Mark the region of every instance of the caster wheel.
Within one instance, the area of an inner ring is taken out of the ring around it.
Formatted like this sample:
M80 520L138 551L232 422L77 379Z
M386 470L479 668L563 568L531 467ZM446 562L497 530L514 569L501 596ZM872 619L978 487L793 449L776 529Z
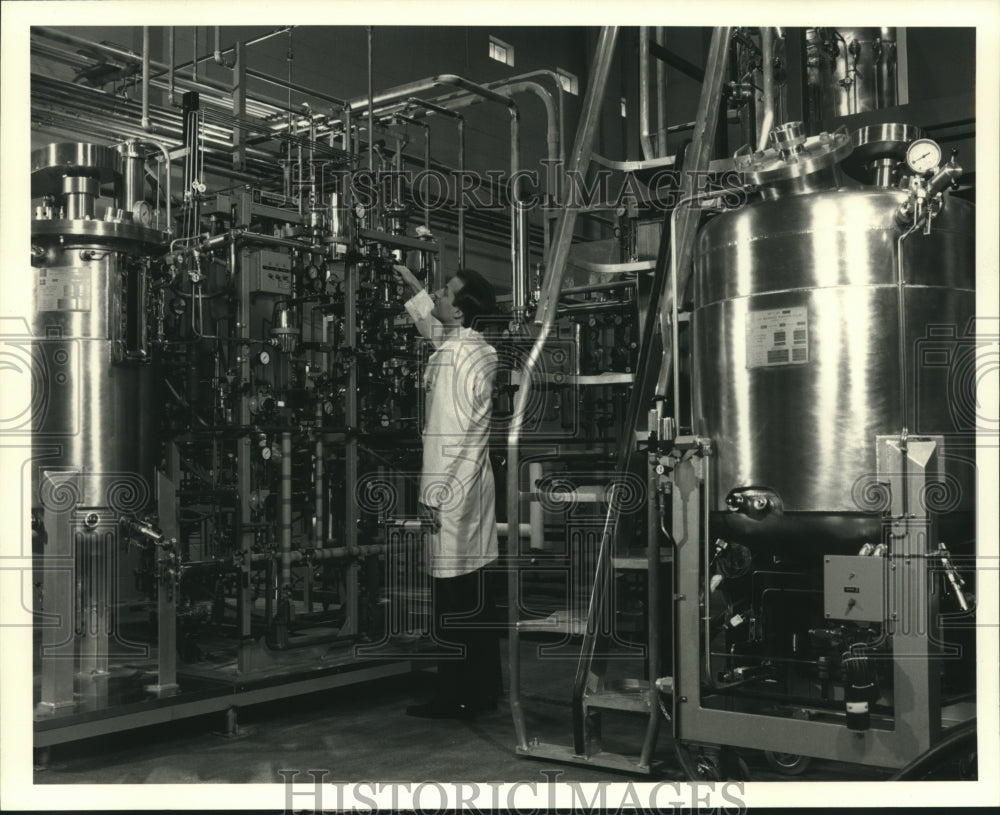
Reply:
M728 780L747 781L751 779L749 769L745 762L733 748L722 746L708 746L676 741L675 750L680 765L689 781L724 781Z
M803 774L811 764L811 758L807 756L802 756L788 753L765 751L764 755L769 765L775 770L783 775L796 776Z

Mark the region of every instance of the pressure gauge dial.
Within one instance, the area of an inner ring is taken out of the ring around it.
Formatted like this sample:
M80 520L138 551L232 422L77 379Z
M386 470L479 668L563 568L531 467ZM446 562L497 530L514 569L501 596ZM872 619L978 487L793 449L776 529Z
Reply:
M909 167L914 173L921 175L928 173L940 165L942 157L941 147L935 141L928 139L918 139L911 143L907 149L906 160Z
M270 353L266 350L261 350L258 355L258 360L260 364L264 365L268 365L270 361Z
M134 204L132 209L134 221L147 228L151 226L152 222L152 210L149 204L144 201L139 201Z

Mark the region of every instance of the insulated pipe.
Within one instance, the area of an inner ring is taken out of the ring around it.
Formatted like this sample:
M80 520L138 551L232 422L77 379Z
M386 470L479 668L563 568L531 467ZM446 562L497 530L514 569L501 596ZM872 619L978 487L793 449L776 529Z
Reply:
M639 27L639 104L640 142L644 159L650 160L656 157L656 151L651 141L650 122L650 98L649 59L650 50L649 43L649 27Z
M149 96L150 74L150 37L149 28L145 26L142 29L142 103L141 126L142 130L148 132L150 128L149 117Z
M280 536L281 574L280 595L290 601L291 597L292 509L292 453L291 432L282 432L280 443L281 454L280 471Z
M771 130L775 123L775 110L773 68L773 29L769 27L760 27L761 41L761 52L763 87L762 91L763 99L763 116L758 138L758 150L766 150Z
M553 327L563 277L565 273L577 212L576 208L568 208L561 212L552 251L552 262L546 278L536 317L540 327L537 338L525 363L516 397L508 438L507 522L512 525L520 522L520 504L519 449L521 428L524 422L532 376L541 356L546 340ZM618 32L618 27L604 27L601 31L580 119L580 124L569 159L569 171L582 172L589 165ZM508 580L508 607L513 623L508 643L510 666L510 704L518 748L528 750L524 717L520 701L520 657L516 618L519 606L518 582L511 573ZM513 564L516 557L516 546L509 550Z

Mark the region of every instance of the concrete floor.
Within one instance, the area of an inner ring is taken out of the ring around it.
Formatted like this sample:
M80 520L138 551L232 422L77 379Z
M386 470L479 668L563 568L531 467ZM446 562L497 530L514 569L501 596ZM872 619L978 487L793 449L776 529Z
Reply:
M523 758L515 754L512 718L506 704L472 722L420 720L403 715L406 705L431 695L434 674L419 672L240 709L238 738L219 735L225 723L219 713L53 747L47 765L35 770L35 784L215 784L282 783L281 770L305 772L315 769L327 769L326 782L370 780L407 782L434 781L522 781L543 783L556 771L560 782L649 781L647 776L621 774L607 769ZM528 737L559 745L572 745L570 696L575 660L538 660L537 642L523 642L523 685ZM646 719L638 714L606 712L603 717L604 749L637 757ZM816 761L800 780L877 780L887 774L867 767ZM663 722L655 757L660 763L657 779L684 779L675 758L668 724ZM773 771L758 751L743 754L756 781L781 781L787 778Z

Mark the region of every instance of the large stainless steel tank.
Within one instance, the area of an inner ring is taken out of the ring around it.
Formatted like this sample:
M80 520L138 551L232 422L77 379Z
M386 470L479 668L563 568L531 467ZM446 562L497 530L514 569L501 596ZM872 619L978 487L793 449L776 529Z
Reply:
M693 328L695 433L714 439L712 510L732 535L813 542L879 540L880 517L870 492L876 470L876 436L901 433L954 434L960 431L947 393L921 376L919 351L928 336L962 336L974 312L974 207L952 196L934 220L930 234L914 233L903 242L903 282L897 280L896 247L901 231L894 216L907 195L898 189L840 189L767 199L713 219L700 233L696 247ZM780 512L758 520L732 511L725 501L732 491L757 487L775 492ZM946 479L953 496L951 509L970 508L973 497L973 467L957 458L949 460Z
M160 453L155 427L157 409L153 376L144 353L147 279L141 256L166 236L133 221L132 213L115 206L122 183L122 159L114 149L95 145L70 143L51 145L32 154L32 193L38 204L32 224L32 273L34 277L33 344L43 405L36 411L33 426L36 465L34 505L52 508L109 507L117 513L127 514L145 509L153 497L153 472ZM99 212L101 195L113 185L116 196L107 196L105 212Z

